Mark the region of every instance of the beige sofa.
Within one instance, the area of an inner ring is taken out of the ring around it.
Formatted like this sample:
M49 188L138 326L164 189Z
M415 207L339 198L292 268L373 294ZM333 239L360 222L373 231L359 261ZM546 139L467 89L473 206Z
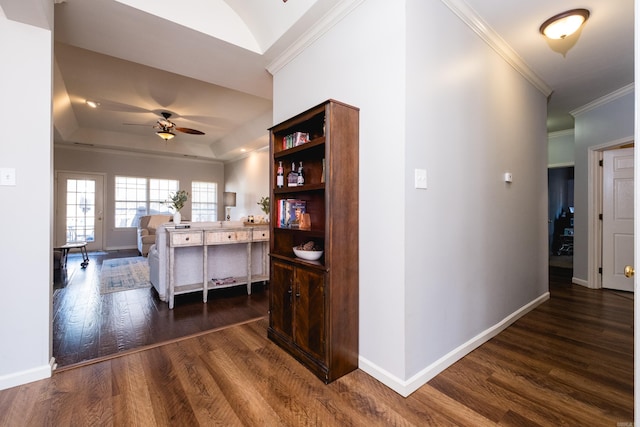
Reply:
M159 226L163 224L171 221L172 217L171 215L157 214L155 215L149 215L140 217L137 233L137 239L138 249L141 255L146 257L148 255L150 247L156 243L156 231Z

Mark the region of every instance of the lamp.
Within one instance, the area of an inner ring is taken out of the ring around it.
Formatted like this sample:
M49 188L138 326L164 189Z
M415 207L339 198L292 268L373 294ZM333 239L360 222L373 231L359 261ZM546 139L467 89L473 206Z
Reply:
M234 192L224 192L223 195L223 203L226 208L226 220L230 222L230 208L236 206L236 193Z
M160 130L162 131L158 131L155 133L163 139L163 140L167 141L171 139L176 135L170 131L166 130Z
M540 33L551 39L562 39L576 32L584 23L589 18L590 14L589 10L585 9L573 9L568 11L560 13L546 20L540 27Z

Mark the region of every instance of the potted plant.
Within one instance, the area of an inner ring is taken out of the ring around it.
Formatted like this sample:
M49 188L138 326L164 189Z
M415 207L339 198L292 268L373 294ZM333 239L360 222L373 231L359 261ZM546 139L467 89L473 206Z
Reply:
M260 207L260 208L265 214L265 221L268 221L270 210L270 199L267 195L267 197L262 197L258 203L257 203Z
M184 190L180 190L176 192L169 195L169 199L163 203L169 204L174 211L173 221L175 225L179 225L181 220L181 216L180 211L184 206L188 199L188 193Z

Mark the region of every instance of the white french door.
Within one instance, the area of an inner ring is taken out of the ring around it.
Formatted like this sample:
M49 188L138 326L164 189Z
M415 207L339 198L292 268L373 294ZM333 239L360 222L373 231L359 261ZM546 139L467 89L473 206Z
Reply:
M104 186L104 175L95 174L58 172L56 176L56 221L55 246L60 246L67 243L80 242L86 242L88 251L103 250Z

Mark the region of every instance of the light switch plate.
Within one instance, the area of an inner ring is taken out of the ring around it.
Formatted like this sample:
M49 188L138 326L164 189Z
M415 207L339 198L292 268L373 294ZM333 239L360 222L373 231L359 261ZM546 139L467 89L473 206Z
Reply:
M0 168L0 185L5 186L15 186L16 184L16 173L15 168Z
M418 189L427 189L427 171L424 169L415 169L415 188Z

